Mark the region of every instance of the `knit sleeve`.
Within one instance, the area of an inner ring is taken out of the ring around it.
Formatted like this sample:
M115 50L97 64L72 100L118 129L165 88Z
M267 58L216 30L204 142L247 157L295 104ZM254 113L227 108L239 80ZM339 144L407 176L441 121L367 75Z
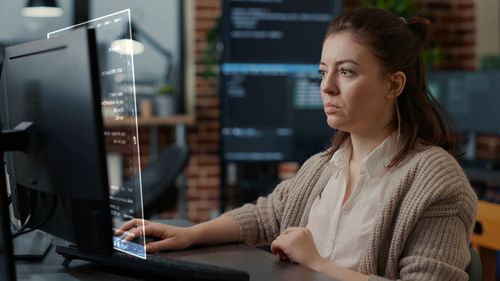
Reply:
M415 195L411 200L415 204L422 206L423 210L418 216L417 224L409 231L407 238L402 237L392 237L396 240L407 239L397 265L400 280L424 280L429 281L448 280L465 281L469 280L465 270L470 260L469 245L472 232L477 204L477 198L466 177L458 164L457 162L451 161L435 161L432 172L421 178L421 182L428 188L423 188L419 196ZM368 281L375 281L390 280L378 276L370 276ZM400 211L404 213L405 209Z
M438 220L429 218L422 219L408 243L410 246L404 256L399 262L399 280L448 280L465 281L469 280L465 269L470 259L470 255L468 249L468 238L467 231L462 223L455 217L444 217ZM390 280L378 276L370 276L369 281L375 281Z
M260 197L255 204L246 204L241 207L223 214L232 216L240 226L240 241L252 245L258 245L269 244L280 234L280 223L283 212L284 206L288 196L289 188L293 179L289 179L282 182L275 188L273 192L266 197Z
M468 247L469 239L469 232L457 216L446 216L438 219L434 218L425 218L420 221L407 244L410 245L399 262L399 280L448 280L465 281L469 280L468 276L465 269L470 259ZM390 280L378 276L370 276L369 281L377 281Z

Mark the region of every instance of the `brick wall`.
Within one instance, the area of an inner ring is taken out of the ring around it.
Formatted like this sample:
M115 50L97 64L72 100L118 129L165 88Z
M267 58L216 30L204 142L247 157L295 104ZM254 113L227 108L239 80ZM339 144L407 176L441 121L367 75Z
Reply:
M422 7L420 12L431 20L433 24L431 40L434 43L442 46L445 56L444 61L435 68L442 69L462 69L475 70L475 38L476 34L475 25L475 0L421 0Z
M217 211L219 207L220 177L219 158L219 118L220 114L219 105L219 100L217 92L217 82L216 78L205 78L203 75L204 68L203 63L203 52L207 47L206 37L207 33L214 25L221 12L221 0L195 0L195 4L196 60L196 96L195 100L196 112L196 125L188 130L188 143L191 150L191 155L186 172L187 180L188 218L194 221L204 221L209 219L212 213Z
M204 78L202 75L204 68L202 61L204 51L207 45L206 34L213 26L216 19L221 14L221 0L195 0L196 61L196 121L195 125L188 130L188 141L191 151L191 156L186 170L187 180L188 218L197 222L208 220L218 209L218 198L220 189L219 146L219 100L217 94L217 80L213 78ZM475 31L474 26L475 20L474 16L475 6L473 0L420 0L421 12L433 22L434 33L431 39L443 48L446 55L445 60L438 68L443 69L470 69L474 68ZM360 6L357 0L344 0L344 8L351 9ZM175 213L164 213L165 217L175 216ZM291 169L285 169L289 174Z

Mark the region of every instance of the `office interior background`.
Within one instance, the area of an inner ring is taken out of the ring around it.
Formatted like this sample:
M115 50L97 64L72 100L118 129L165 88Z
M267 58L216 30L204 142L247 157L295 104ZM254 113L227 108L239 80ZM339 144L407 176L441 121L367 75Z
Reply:
M232 62L227 53L224 19L228 19L228 1L216 0L150 0L146 1L122 0L57 0L63 14L53 17L29 17L22 14L29 1L8 0L0 2L0 65L3 60L3 50L7 46L43 38L49 32L129 8L136 33L131 35L143 42L143 53L134 56L135 77L139 120L140 162L143 170L158 162L163 152L176 142L187 146L189 154L179 171L181 176L167 186L150 214L160 218L186 218L195 222L205 221L218 215L221 211L233 208L270 192L276 183L295 174L304 158L325 147L324 137L334 132L324 131L326 135L313 135L315 145L308 147L308 134L283 151L263 154L238 151L237 144L230 136L252 134L251 130L237 131L238 125L228 121L239 118L229 107L228 91L232 91L233 98L244 84L232 76L231 68L224 73L222 65L226 62ZM479 245L491 250L489 260L500 247L500 111L496 109L500 102L500 2L496 0L457 0L375 1L342 0L331 5L344 10L370 5L386 8L405 17L418 14L431 20L433 28L425 56L429 72L430 90L453 116L464 139L462 164L481 201L479 208L475 240ZM241 114L254 113L241 121L243 123L262 114L272 123L280 123L280 112L266 115L266 105L276 100L270 99L241 105ZM129 168L123 160L127 151L116 149L108 152L109 174L126 173ZM314 115L300 115L304 124L323 121ZM286 39L301 45L305 44L301 31L297 29L296 37ZM245 57L245 64L254 62L251 57ZM272 88L278 92L289 89ZM268 143L280 147L282 143ZM311 78L307 83L318 82ZM319 53L309 56L319 58Z

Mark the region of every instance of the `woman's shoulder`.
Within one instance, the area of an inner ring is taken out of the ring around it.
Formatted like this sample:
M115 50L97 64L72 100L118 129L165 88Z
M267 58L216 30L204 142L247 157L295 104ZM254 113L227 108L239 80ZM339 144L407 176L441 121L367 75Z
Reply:
M419 163L421 167L425 167L429 166L433 167L438 166L451 166L462 170L461 167L456 158L447 151L441 147L432 145L426 145L421 143L417 143L411 153L412 154L411 159Z
M461 194L473 200L475 196L475 193L464 171L456 158L444 149L437 146L421 146L419 150L416 151L412 159L413 165L412 164L409 173L414 172L416 182L425 183L433 182L433 184L423 184L420 188L428 189L432 190L434 195L438 195L436 193L448 194L449 196L453 195Z

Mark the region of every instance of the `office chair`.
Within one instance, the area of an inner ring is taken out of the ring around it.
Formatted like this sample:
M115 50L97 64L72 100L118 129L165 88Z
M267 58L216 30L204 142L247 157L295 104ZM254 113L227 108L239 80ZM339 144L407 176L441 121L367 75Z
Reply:
M160 152L156 159L155 159L146 167L142 171L142 189L143 197L144 217L149 218L154 212L163 210L167 208L175 206L177 195L175 184L175 180L183 171L187 163L189 155L189 148L185 145L171 144Z
M469 245L469 250L471 257L470 261L466 268L466 273L467 273L469 277L469 281L481 281L482 279L482 266L480 258L477 252L470 246Z

